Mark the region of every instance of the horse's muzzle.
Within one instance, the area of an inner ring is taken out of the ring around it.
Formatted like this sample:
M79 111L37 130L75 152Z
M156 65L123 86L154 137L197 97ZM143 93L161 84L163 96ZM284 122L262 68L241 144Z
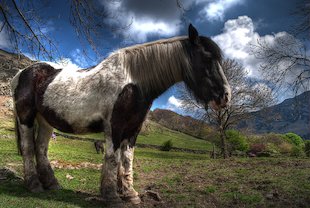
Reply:
M218 111L223 108L228 107L231 99L231 95L229 91L225 92L223 96L221 96L218 98L214 100L210 101L210 104L211 108L217 111Z

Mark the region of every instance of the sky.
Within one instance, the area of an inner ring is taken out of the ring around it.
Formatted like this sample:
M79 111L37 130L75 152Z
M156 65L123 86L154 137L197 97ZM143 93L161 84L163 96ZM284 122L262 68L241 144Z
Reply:
M131 24L129 28L112 33L108 31L100 37L102 48L102 52L101 56L95 56L90 47L80 42L75 32L74 28L70 25L69 18L70 6L67 1L60 0L48 1L49 2L42 8L37 11L43 19L44 17L47 23L42 27L45 33L49 35L55 42L61 55L62 59L61 65L74 68L86 68L97 64L111 52L125 46L166 38L182 35L187 35L187 27L191 23L196 27L200 35L211 37L220 47L223 51L225 57L234 59L241 63L249 73L248 76L254 79L262 79L259 69L260 61L250 51L251 45L256 43L259 38L265 38L270 44L278 37L289 35L296 20L292 15L292 13L296 7L303 0L290 0L286 1L280 0L180 0L184 10L180 10L174 0L112 0L99 0L99 4L106 7L109 12L113 14L113 18L104 21L108 24L112 26ZM168 90L156 100L155 100L151 109L162 108L180 112L180 101L176 92L175 86ZM10 45L8 39L7 34L0 32L0 48L9 49ZM84 57L82 50L89 52L91 60ZM279 98L280 101L293 95L288 93ZM28 51L23 51L26 55Z

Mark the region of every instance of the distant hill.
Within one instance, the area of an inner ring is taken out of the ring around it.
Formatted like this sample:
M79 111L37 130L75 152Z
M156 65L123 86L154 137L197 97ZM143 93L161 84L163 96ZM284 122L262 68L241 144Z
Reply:
M269 132L282 133L292 132L297 134L301 136L305 139L310 139L310 90L299 95L294 98L286 99L281 103L256 112L250 113L250 118L242 121L237 125L237 129L245 129L254 133L265 133Z
M25 56L23 55L19 55L5 51L0 49L0 95L10 95L10 88L9 83L12 78L19 70L24 68L30 65L34 62Z
M165 126L167 128L181 132L191 135L195 137L204 139L212 130L212 128L207 124L191 117L189 116L183 116L176 113L172 111L163 109L154 109L156 110L150 112L148 118L149 119L158 123L161 125Z

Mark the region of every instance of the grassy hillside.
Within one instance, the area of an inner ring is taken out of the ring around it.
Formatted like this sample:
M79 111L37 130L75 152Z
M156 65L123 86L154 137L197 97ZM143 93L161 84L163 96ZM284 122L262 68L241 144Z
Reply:
M134 173L136 189L141 193L148 189L158 192L163 200L157 201L146 195L142 195L143 199L141 207L262 207L307 207L310 203L310 182L309 178L310 166L310 159L284 158L233 158L226 160L221 159L211 160L207 155L178 152L162 152L157 150L145 148L137 148L135 152ZM92 143L87 141L69 140L58 136L57 141L51 141L49 152L49 156L53 164L56 176L63 187L61 191L53 191L37 194L30 194L24 187L22 181L13 178L5 179L0 179L0 197L1 207L79 207L102 207L101 202L95 199L99 194L100 169L103 155L96 154ZM12 122L2 119L0 126L0 167L6 167L15 170L20 177L22 173L21 157L16 152L16 146L12 129ZM152 134L144 136L140 136L140 140L147 142L152 140ZM178 134L171 132L163 132L165 139ZM189 147L193 141L189 139L185 146ZM67 175L74 178L68 180Z
M152 121L148 121L148 125L147 130L142 131L140 134L137 139L137 144L148 144L161 146L165 141L171 140L173 144L173 147L184 148L195 150L211 150L212 148L212 143L209 142L201 139L198 139L194 137L187 134L169 129L157 123ZM91 138L100 140L104 140L104 136L101 132L97 134L93 134L81 135L79 137L87 138Z

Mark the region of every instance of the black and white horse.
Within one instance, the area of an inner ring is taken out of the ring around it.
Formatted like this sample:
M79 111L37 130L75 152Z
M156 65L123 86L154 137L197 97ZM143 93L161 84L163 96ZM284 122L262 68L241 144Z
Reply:
M183 81L199 101L205 104L212 103L213 108L220 108L226 106L231 97L231 90L221 67L221 52L219 48L210 38L199 36L196 29L190 24L188 36L171 38L125 48L116 51L98 65L90 70L76 70L56 69L45 63L37 63L19 72L12 81L12 92L15 106L16 128L18 143L23 158L25 183L30 191L35 192L60 188L47 156L49 140L54 128L64 132L79 134L93 132L104 132L106 137L106 149L105 160L102 171L101 186L100 190L103 198L108 202L120 202L121 198L138 204L141 200L133 187L133 168L134 148L136 139L146 115L149 110L153 100L171 86L178 82ZM35 120L38 124L38 130L34 133L34 126Z

